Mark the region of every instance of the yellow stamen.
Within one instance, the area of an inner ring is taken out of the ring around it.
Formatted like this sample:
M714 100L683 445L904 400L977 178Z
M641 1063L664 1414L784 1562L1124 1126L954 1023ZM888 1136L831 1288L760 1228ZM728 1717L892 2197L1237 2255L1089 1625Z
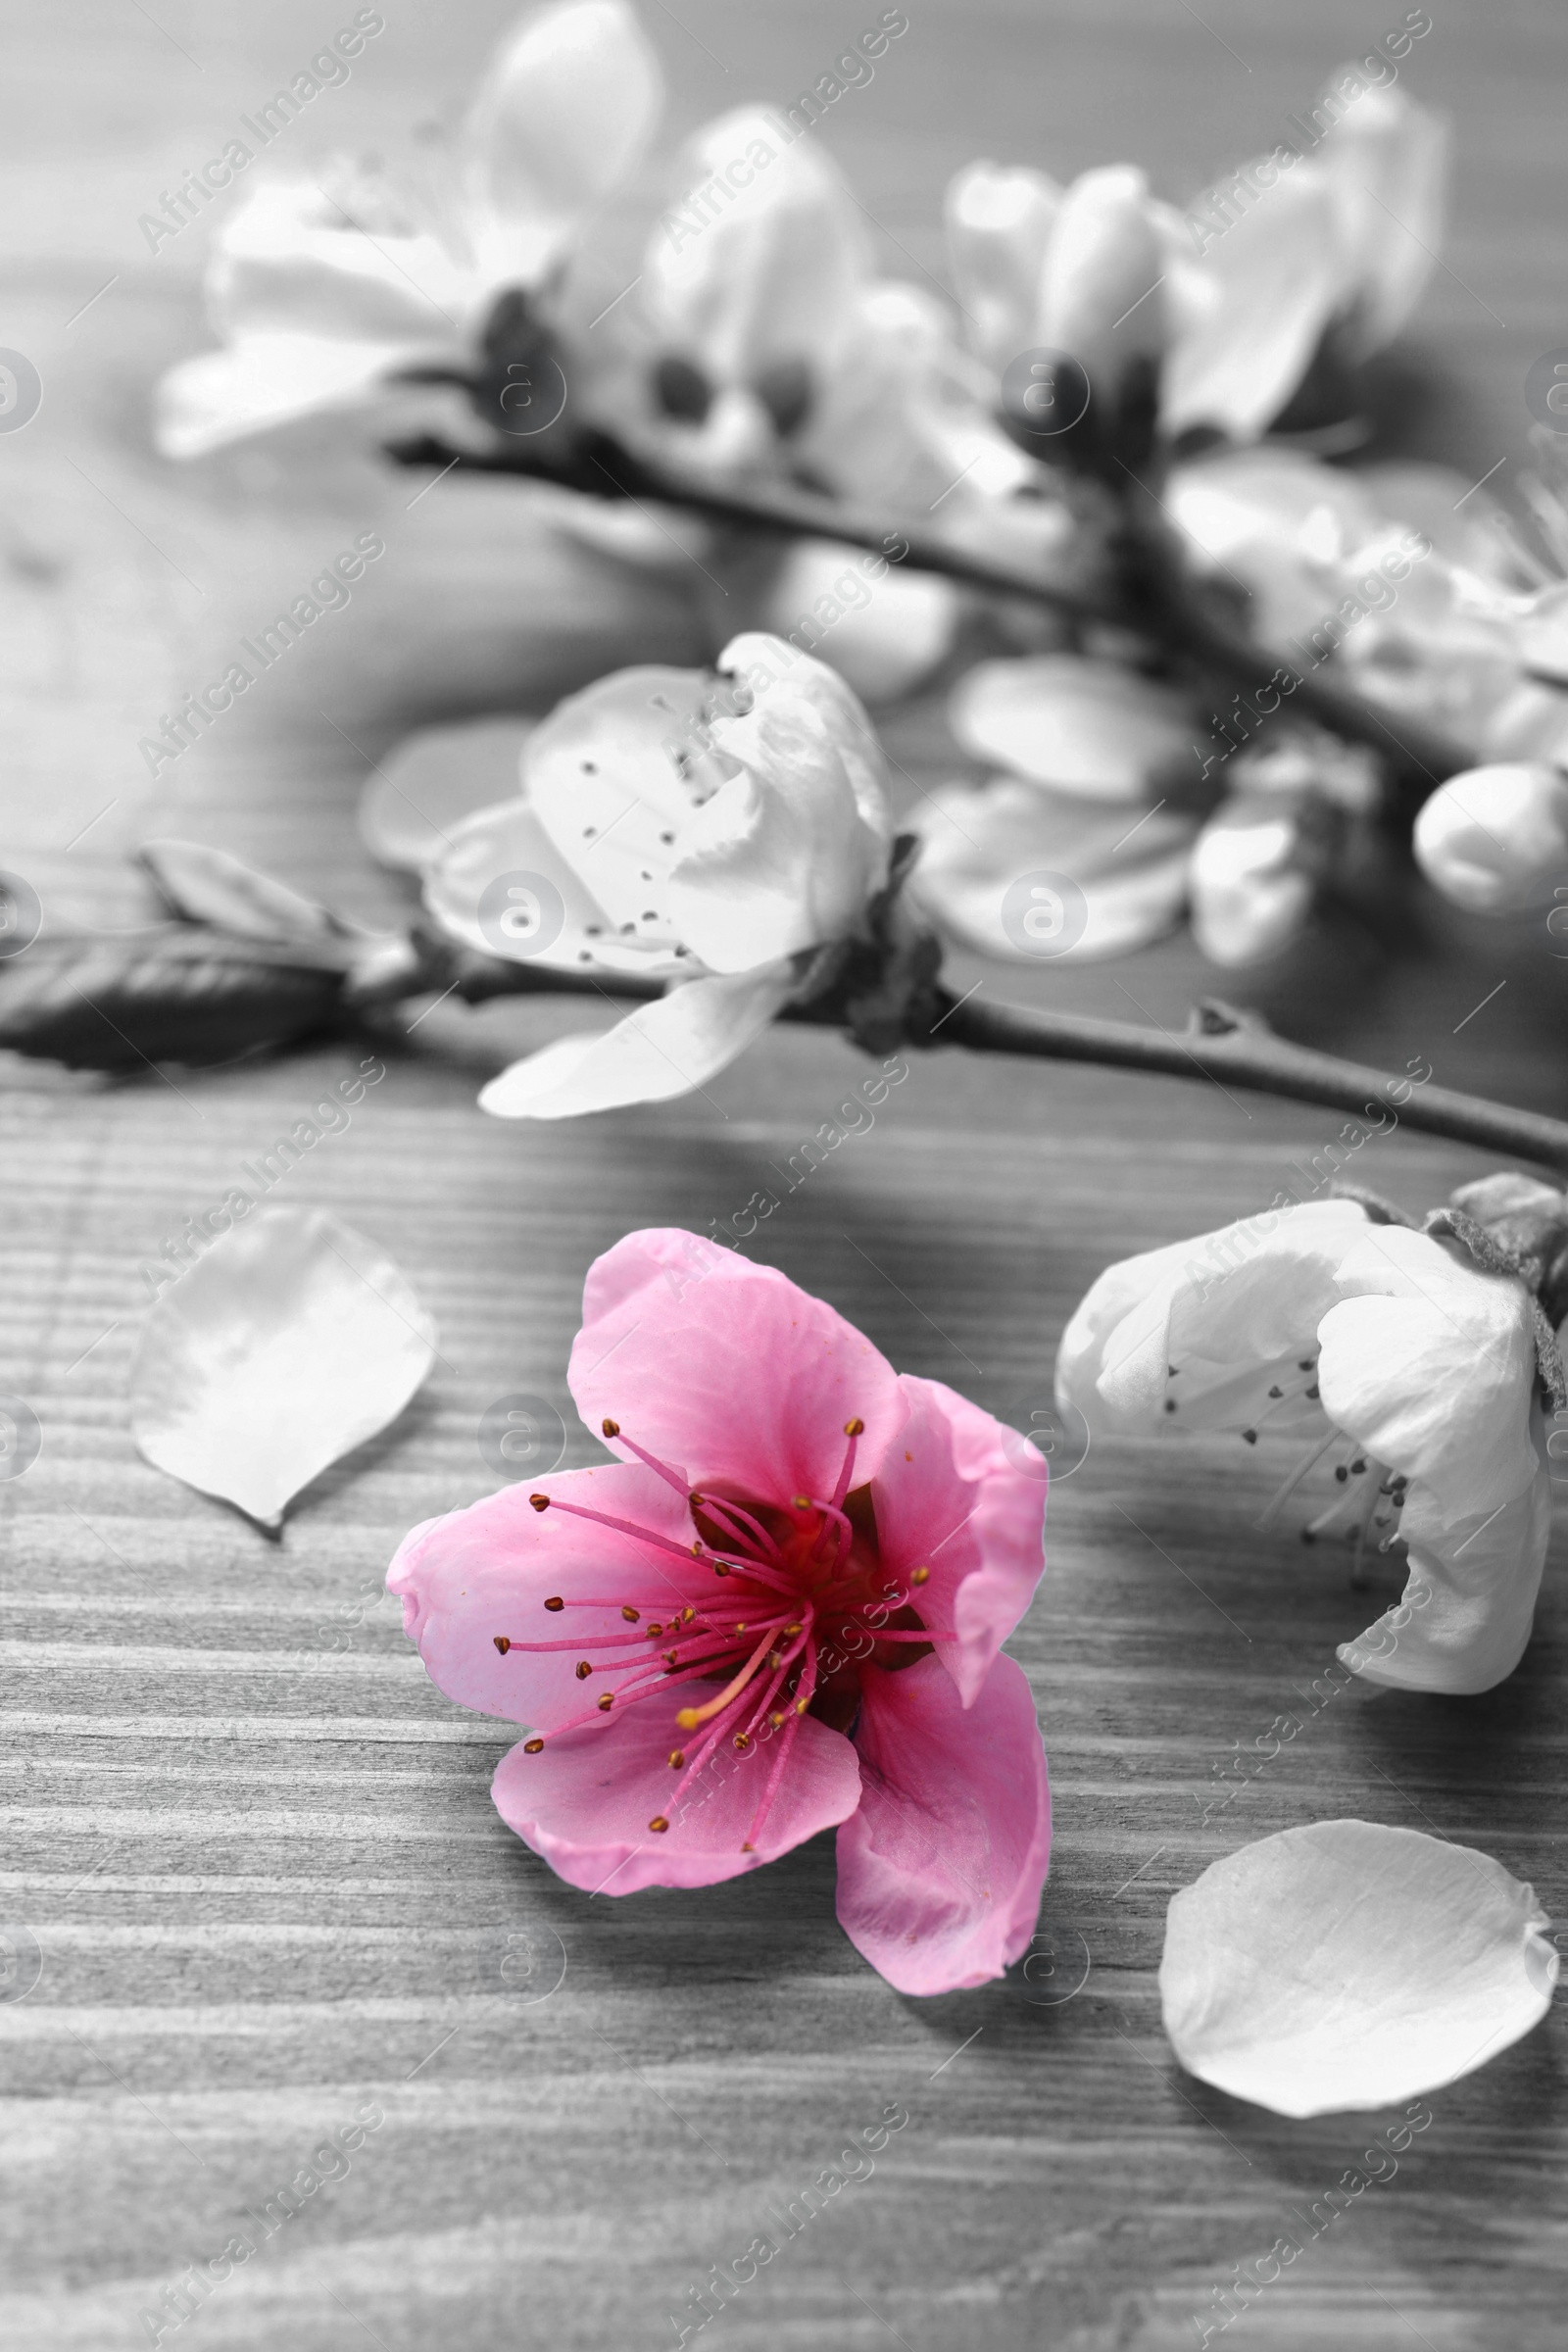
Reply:
M536 1737L527 1740L523 1744L524 1753L535 1754L543 1749L544 1741L542 1738Z
M667 1818L662 1815L657 1815L650 1820L649 1826L650 1830L656 1833L662 1833L667 1832L669 1825Z
M699 1708L683 1708L676 1716L677 1725L684 1731L694 1730L724 1709L755 1676L766 1655L771 1636L765 1638L733 1679L718 1695Z
M928 1581L931 1572L929 1566L921 1566L913 1571L910 1578L911 1585L920 1586Z

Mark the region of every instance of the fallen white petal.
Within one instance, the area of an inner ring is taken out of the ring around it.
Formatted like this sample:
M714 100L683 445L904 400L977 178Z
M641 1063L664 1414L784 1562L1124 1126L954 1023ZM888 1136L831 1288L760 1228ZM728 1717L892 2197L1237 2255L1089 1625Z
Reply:
M145 1324L130 1383L131 1426L145 1459L198 1490L232 1502L267 1527L277 1528L288 1501L326 1467L382 1430L400 1413L426 1378L435 1353L436 1328L400 1269L375 1244L322 1210L273 1207L251 1212L163 1293Z
M1431 2092L1478 2068L1536 2025L1548 2007L1559 1965L1534 1893L1488 1855L1416 1832L1348 1819L1293 1828L1217 1861L1170 1902L1159 1982L1165 2030L1187 2071L1223 2090L1291 2117L1372 2109Z
M795 974L786 962L744 973L704 977L681 985L599 1034L568 1036L506 1069L480 1092L479 1107L497 1116L557 1119L673 1098L695 1090L734 1059L765 1028L790 996Z

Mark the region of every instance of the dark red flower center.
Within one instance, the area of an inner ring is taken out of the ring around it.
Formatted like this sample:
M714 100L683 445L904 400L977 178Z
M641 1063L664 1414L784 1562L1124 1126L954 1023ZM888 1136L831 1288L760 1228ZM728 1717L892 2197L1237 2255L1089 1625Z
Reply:
M862 1421L845 1424L847 1451L832 1495L761 1499L687 1490L678 1475L606 1420L603 1431L686 1495L696 1540L684 1546L666 1535L544 1493L529 1496L536 1510L558 1508L632 1536L650 1549L648 1584L666 1589L612 1597L561 1593L544 1601L545 1610L617 1607L631 1632L599 1637L576 1666L577 1679L618 1678L583 1711L551 1736L616 1713L671 1683L721 1681L719 1690L674 1710L669 1765L677 1775L667 1805L648 1826L659 1835L724 1742L738 1758L770 1744L771 1759L743 1850L754 1850L806 1713L848 1733L858 1712L864 1668L895 1669L911 1664L947 1634L923 1623L915 1597L931 1571L917 1566L904 1584L882 1561L870 1487L851 1485ZM498 1650L554 1651L578 1646L570 1642L495 1637ZM706 1563L713 1579L712 1598L689 1598L691 1562ZM673 1555L689 1570L678 1587L662 1563ZM523 1744L535 1753L546 1743L538 1736Z

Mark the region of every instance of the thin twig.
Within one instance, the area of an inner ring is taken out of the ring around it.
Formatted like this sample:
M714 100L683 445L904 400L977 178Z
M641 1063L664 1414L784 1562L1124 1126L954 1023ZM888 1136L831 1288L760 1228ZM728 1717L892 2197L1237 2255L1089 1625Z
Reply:
M1233 633L1202 607L1200 583L1171 576L1159 595L1132 612L1105 591L1106 566L1084 564L1054 577L1015 563L971 553L950 537L784 484L755 485L743 491L674 466L634 455L606 436L575 442L564 459L527 442L484 452L458 451L432 435L390 444L387 453L406 466L450 466L455 460L467 469L540 480L585 495L675 505L718 522L775 536L835 540L884 557L902 541L906 552L896 560L995 595L1035 602L1078 619L1153 634L1175 655L1245 697L1259 693L1278 679L1272 710L1311 718L1345 738L1372 747L1416 799L1472 762L1471 755L1437 729L1399 714L1396 733L1374 706L1351 689L1298 666L1272 648ZM1169 574L1168 559L1153 569Z
M1168 1031L1126 1021L1016 1005L974 991L958 999L938 982L911 1006L906 1035L908 1045L1061 1060L1222 1084L1331 1107L1353 1119L1382 1120L1391 1109L1405 1127L1544 1166L1568 1178L1568 1123L1293 1044L1257 1018L1212 1002L1203 1003L1185 1031ZM453 987L470 1004L505 995L585 991L643 1000L660 993L662 984L604 973L590 979L452 950L427 935L417 943L428 962L417 994ZM844 1028L849 1014L842 992L785 1007L784 1020ZM398 994L416 993L407 976Z

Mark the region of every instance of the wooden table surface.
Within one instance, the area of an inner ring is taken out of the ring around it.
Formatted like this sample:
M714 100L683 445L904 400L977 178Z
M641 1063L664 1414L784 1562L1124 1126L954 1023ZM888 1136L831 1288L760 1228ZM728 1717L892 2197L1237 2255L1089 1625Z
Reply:
M519 1006L432 1017L389 1054L387 1079L286 1184L386 1245L440 1318L442 1361L403 1420L309 1493L277 1544L140 1461L124 1404L150 1255L361 1051L117 1086L8 1063L0 1383L37 1410L43 1453L0 1492L7 1709L0 1919L41 1948L36 1987L1 2004L4 2340L18 2352L116 2352L150 2340L142 2315L370 2101L385 2117L352 2160L166 2343L305 2352L568 2352L673 2345L710 2265L730 2262L892 2102L909 2123L711 2325L729 2346L1164 2352L1367 2144L1355 2118L1289 2126L1185 2078L1161 2036L1154 1980L1167 1899L1216 1856L1286 1825L1354 1813L1481 1844L1568 1915L1562 1836L1568 1616L1549 1573L1530 1653L1503 1690L1476 1700L1339 1695L1231 1806L1202 1823L1217 1769L1287 1711L1392 1592L1350 1593L1343 1555L1253 1529L1271 1465L1221 1446L1104 1446L1052 1494L1047 1581L1011 1646L1032 1677L1053 1764L1057 1841L1041 1923L1060 1960L1055 2003L1015 1981L924 2003L900 1997L859 1961L834 1923L831 1840L714 1891L589 1899L559 1883L498 1821L486 1786L510 1730L451 1707L428 1683L379 1581L407 1525L491 1489L475 1424L495 1397L526 1390L558 1402L586 1264L628 1228L727 1215L834 1106L862 1065L835 1039L782 1030L690 1102L556 1128L503 1127L472 1107L481 1074L582 1015ZM526 708L631 657L700 658L695 604L648 606L606 567L572 572L527 493L381 473L331 424L179 472L150 453L146 395L161 368L201 344L198 226L150 256L135 219L335 28L319 5L7 4L3 175L10 263L1 341L34 358L45 406L0 448L6 863L35 883L52 922L128 922L127 850L160 831L220 842L365 915L397 904L356 843L361 782L408 725L449 712ZM1103 1262L1259 1204L1338 1122L1216 1088L933 1055L759 1237L769 1260L837 1303L897 1361L1026 1420L1072 1304ZM1231 0L912 0L910 30L827 125L897 269L940 269L939 187L975 153L1075 169L1132 155L1176 195L1272 137L1329 66L1403 13ZM1482 2074L1432 2097L1433 2127L1255 2305L1237 2341L1293 2348L1560 2342L1565 2045L1559 2014ZM1518 470L1528 362L1568 338L1560 12L1444 6L1405 79L1458 117L1454 228L1414 330L1380 393L1391 446ZM1250 995L1296 1034L1565 1111L1562 964L1437 919L1396 884L1372 886ZM749 94L791 98L858 25L836 5L648 4L679 130ZM387 30L291 133L300 164L453 111L507 7L387 7ZM154 786L136 740L361 528L388 549L342 611ZM1054 1001L1174 1021L1209 977L1181 943L1095 971L1038 977ZM1420 1208L1484 1163L1396 1134L1365 1180ZM927 710L892 729L914 774L943 772L941 728Z

